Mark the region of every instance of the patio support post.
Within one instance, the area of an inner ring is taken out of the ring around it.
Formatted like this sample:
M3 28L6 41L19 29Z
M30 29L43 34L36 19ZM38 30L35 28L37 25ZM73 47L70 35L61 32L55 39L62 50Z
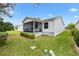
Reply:
M35 21L33 21L33 32L35 35Z

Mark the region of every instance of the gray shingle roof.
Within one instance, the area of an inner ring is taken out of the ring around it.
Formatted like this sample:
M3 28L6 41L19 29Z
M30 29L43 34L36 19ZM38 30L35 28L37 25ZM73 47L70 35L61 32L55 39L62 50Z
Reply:
M53 21L58 18L60 18L63 24L65 25L63 20L61 16L57 16L55 17L50 18L43 20L46 21Z
M39 21L41 21L41 19L39 18L28 17L24 17L26 18L21 22L23 22L28 19Z
M42 20L45 21L53 21L57 18L61 18L63 24L64 24L63 20L61 16L58 16L50 18ZM35 18L31 17L25 17L25 19L21 22L23 22L28 19L31 19L32 21L36 21L34 20L39 21L43 21L39 18Z
M63 18L61 16L57 16L55 17L50 18L43 20L46 21L52 21L56 19L57 18Z

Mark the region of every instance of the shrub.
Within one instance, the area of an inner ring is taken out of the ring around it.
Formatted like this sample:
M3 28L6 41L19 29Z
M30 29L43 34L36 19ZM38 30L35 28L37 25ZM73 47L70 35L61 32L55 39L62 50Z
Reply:
M73 37L74 36L76 31L76 29L71 29L71 33Z
M74 36L74 40L78 47L79 47L79 30L76 30L76 32Z
M28 38L33 39L36 37L34 36L36 35L25 32L21 32L20 35Z
M8 34L4 32L0 32L0 46L2 46L6 44L7 36Z
M67 25L67 29L71 29L69 30L74 29L75 29L75 24L73 23L71 23Z

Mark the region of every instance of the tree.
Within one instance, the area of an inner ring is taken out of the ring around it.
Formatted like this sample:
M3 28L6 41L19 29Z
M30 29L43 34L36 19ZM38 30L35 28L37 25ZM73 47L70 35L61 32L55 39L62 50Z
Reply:
M71 29L69 30L74 29L75 29L75 24L74 23L70 23L69 25L68 23L67 29Z
M10 22L3 22L3 20L2 16L5 16L12 17L11 13L14 8L15 4L13 3L0 3L0 32L12 30L14 29L13 23L12 25Z
M0 17L0 31L3 31L3 24L4 26L3 18Z
M0 15L3 16L1 15L6 15L10 17L12 17L10 13L10 10L11 12L15 5L16 4L11 3L0 3Z
M72 37L73 36L74 36L76 31L75 24L74 23L70 23L69 25L68 23L67 29L71 30Z
M14 30L14 27L12 23L8 22L3 22L3 18L0 17L0 32L11 31L9 30Z
M3 28L4 31L7 31L14 30L14 28L13 24L9 22L5 22Z

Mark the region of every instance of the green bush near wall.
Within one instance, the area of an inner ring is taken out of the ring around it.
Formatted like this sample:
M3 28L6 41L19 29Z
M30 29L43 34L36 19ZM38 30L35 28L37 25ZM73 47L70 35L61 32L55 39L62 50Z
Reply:
M71 33L73 37L74 36L76 31L76 29L71 29Z
M74 36L74 40L78 47L79 47L79 30L76 30L76 32Z
M20 35L31 39L35 39L35 35L30 33L25 32L21 32Z
M4 32L0 32L0 46L4 46L6 44L7 36L8 34Z

